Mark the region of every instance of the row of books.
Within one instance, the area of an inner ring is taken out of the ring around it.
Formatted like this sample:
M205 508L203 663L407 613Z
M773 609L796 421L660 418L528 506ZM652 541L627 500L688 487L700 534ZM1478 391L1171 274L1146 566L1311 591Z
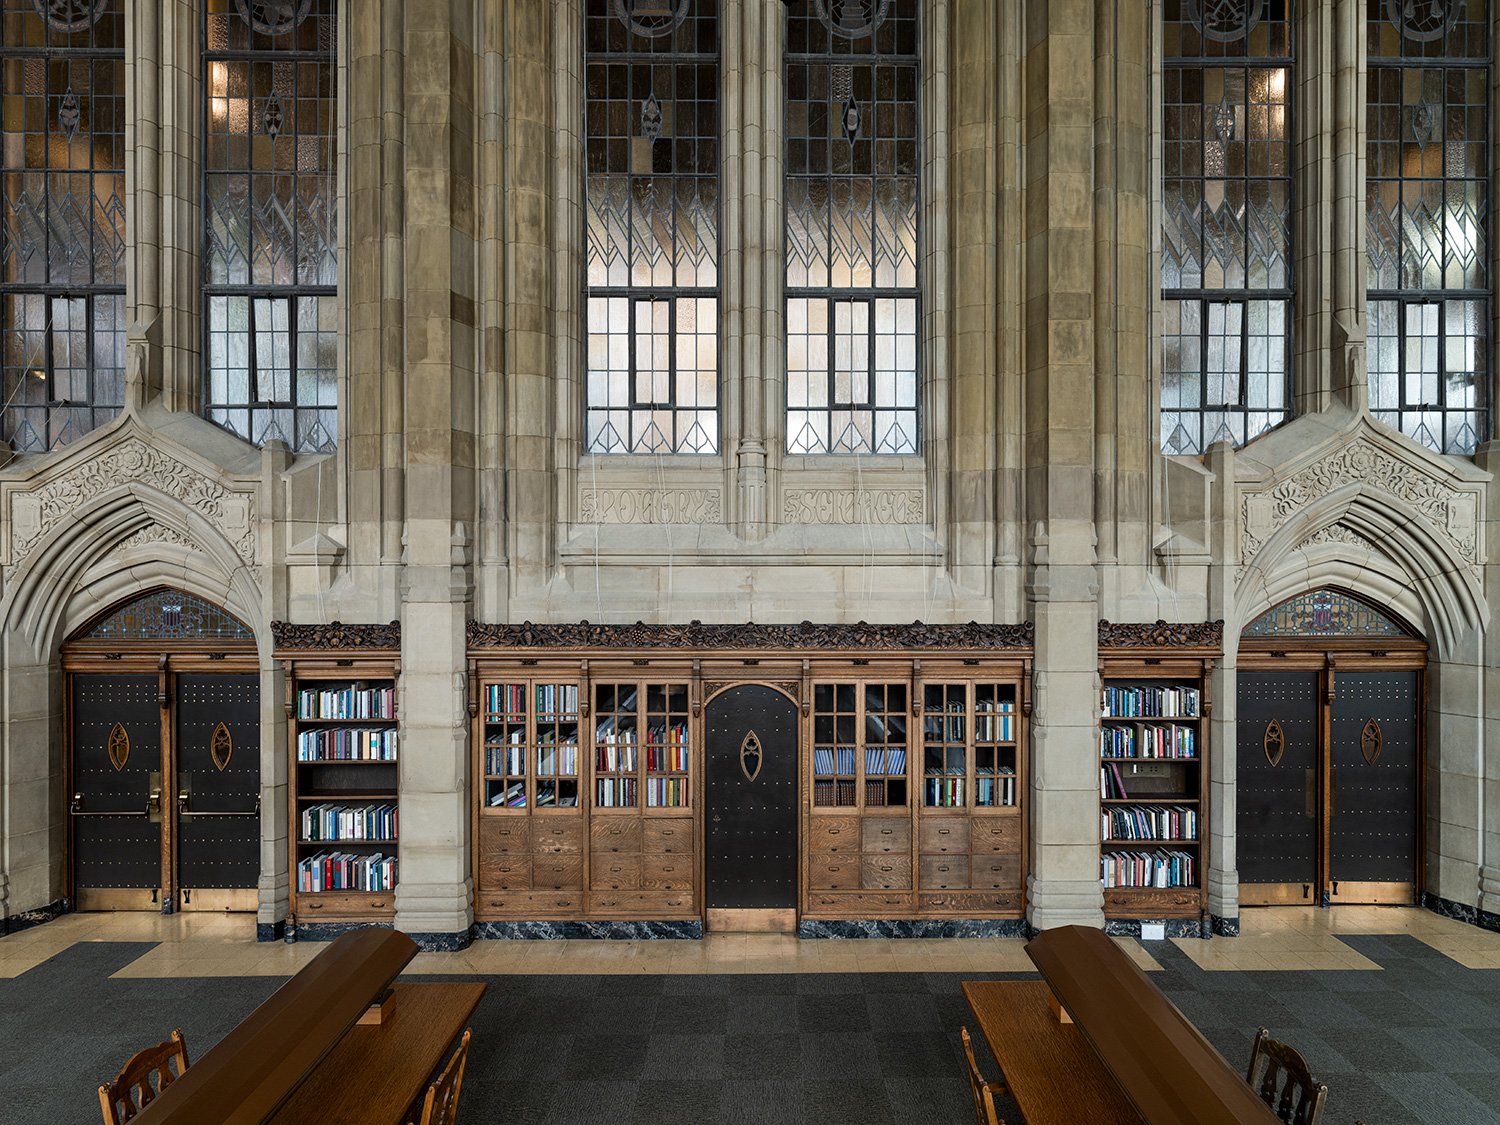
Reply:
M928 807L963 807L965 803L964 793L965 787L965 779L961 777L938 777L924 779L923 788L923 804Z
M365 855L331 852L321 852L298 862L299 891L303 893L317 893L327 891L388 891L393 889L397 880L397 857L379 854Z
M904 747L890 746L892 747L868 747L865 752L865 772L869 774L890 775L903 775L906 771L907 755Z
M1152 725L1137 723L1128 725L1102 727L1100 731L1100 751L1102 757L1123 758L1161 758L1190 759L1196 757L1196 730L1192 727L1177 725Z
M1101 832L1104 839L1145 840L1198 840L1197 811L1184 806L1143 806L1113 806L1103 809L1101 815Z
M535 802L536 807L578 807L577 781L565 780L561 781L538 781L536 785ZM488 788L487 803L490 807L503 808L526 808L528 803L525 782L517 780L504 783L491 783Z
M814 758L814 773L818 775L853 775L855 771L855 747L816 747L813 752Z
M394 687L359 688L347 687L331 689L300 689L297 698L297 715L299 719L396 719L396 695Z
M532 744L543 746L552 745L577 746L579 740L576 725L538 727L537 734ZM517 724L496 731L493 726L486 729L486 745L528 745L525 726Z
M856 781L850 779L841 779L814 780L813 805L821 807L848 807L856 805L857 801Z
M1003 770L1000 777L986 776L977 776L975 780L975 803L977 807L1015 806L1017 802L1016 797L1016 780L1013 771Z
M688 805L688 784L686 778L647 778L646 783L647 807L682 807Z
M975 740L981 742L1008 742L1015 740L1014 719L1015 704L1010 700L992 701L981 700L976 703L975 712Z
M1114 852L1101 856L1101 878L1104 888L1167 888L1197 885L1196 860L1191 854L1181 851L1156 851L1152 852Z
M596 783L596 797L595 806L603 808L632 808L638 806L638 784L636 778L617 778L613 779L599 779Z
M297 757L299 761L396 761L399 732L393 728L362 729L358 728L325 728L300 732L297 737Z
M686 772L689 768L689 748L684 744L654 745L648 744L646 752L646 767L649 772Z
M321 804L309 806L301 812L300 838L305 841L395 841L398 830L398 811L395 802L372 805Z
M538 716L576 716L579 712L579 689L577 685L563 684L536 684L535 689L535 709ZM509 683L505 684L490 684L485 686L485 706L487 714L496 715L502 714L525 715L527 703L525 684Z
M526 786L524 781L514 781L502 786L495 786L491 788L487 803L491 807L518 808L524 808L527 804Z
M540 748L536 752L536 767L538 776L554 776L575 777L579 767L577 746L566 745ZM486 774L493 776L524 776L526 751L521 747L503 745L497 746L486 746Z
M1137 686L1133 687L1105 687L1103 694L1103 716L1107 718L1164 717L1199 717L1201 694L1198 688L1177 687Z
M634 745L609 745L597 747L596 752L595 768L601 772L634 772L637 768L637 754Z

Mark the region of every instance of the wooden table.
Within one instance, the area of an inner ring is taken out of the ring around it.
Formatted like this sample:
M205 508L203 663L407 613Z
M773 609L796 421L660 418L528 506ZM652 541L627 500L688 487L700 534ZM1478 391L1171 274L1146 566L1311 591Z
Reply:
M405 1113L448 1058L454 1043L470 1020L487 986L480 982L409 982L393 983L393 1011L382 1025L353 1026L268 1121L283 1124L314 1122L325 1125L402 1125Z
M1060 1023L1050 1006L1050 989L1044 981L1010 982L963 982L962 988L984 1037L1003 1073L1004 1080L1027 1125L1143 1125L1144 1121L1076 1025Z

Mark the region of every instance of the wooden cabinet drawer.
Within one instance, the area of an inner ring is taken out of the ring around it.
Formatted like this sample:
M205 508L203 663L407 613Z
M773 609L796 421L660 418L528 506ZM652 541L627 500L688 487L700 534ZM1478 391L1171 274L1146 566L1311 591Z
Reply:
M596 854L609 853L638 854L642 848L642 822L638 816L620 816L601 815L592 817L589 830L591 850Z
M870 916L886 918L899 918L913 913L911 894L896 893L861 893L849 894L814 892L808 896L809 913L831 917Z
M810 853L853 854L859 852L861 844L859 819L854 817L815 817L811 818L809 828L809 849Z
M680 891L692 889L694 876L694 862L691 855L667 855L651 854L641 858L641 886L643 890Z
M549 855L533 857L532 865L532 886L536 891L581 891L583 862L582 855Z
M970 824L968 818L952 817L926 817L921 821L919 829L919 852L926 854L955 854L968 855L970 848Z
M909 820L887 817L871 817L864 819L862 826L862 850L867 853L910 855L911 828Z
M532 851L535 855L582 854L583 826L581 820L573 817L542 817L538 816L531 829Z
M809 887L819 890L858 890L860 886L860 857L856 855L841 855L824 853L812 856L809 865Z
M312 894L298 893L296 907L299 921L317 921L321 917L342 917L389 913L394 910L395 896L393 892L324 892Z
M1019 854L1021 847L1020 816L998 815L987 817L974 817L971 822L971 852L976 855L983 854Z
M954 893L950 894L935 893L919 895L921 911L969 917L991 914L1013 914L1018 912L1020 907L1020 893L1007 894Z
M643 851L652 854L690 854L694 851L693 838L693 820L689 818L648 818L644 824L643 841Z
M545 920L562 919L579 916L583 911L583 897L581 892L565 893L540 892L505 894L485 894L478 897L476 912L482 915L516 915Z
M969 885L969 856L923 855L919 862L920 886L922 890L935 890L966 889Z
M530 818L526 816L480 816L480 842L481 855L526 855L530 853Z
M912 886L911 860L909 855L894 856L866 855L861 859L861 888L867 890L910 890Z
M531 861L529 857L505 855L482 855L480 862L480 886L482 892L529 890L531 885Z
M597 855L591 857L590 874L590 887L594 890L635 890L641 888L642 864L640 855L625 856L613 855L603 856Z
M1200 892L1195 888L1113 888L1104 890L1104 908L1109 912L1128 916L1150 918L1156 917L1194 915L1199 913L1201 907Z
M662 915L674 917L691 916L694 911L694 901L691 893L674 893L627 891L621 892L595 891L590 893L590 913L598 915L610 914L631 917L639 915Z
M1021 861L1019 856L974 855L971 859L971 883L975 890L1018 890L1021 884Z

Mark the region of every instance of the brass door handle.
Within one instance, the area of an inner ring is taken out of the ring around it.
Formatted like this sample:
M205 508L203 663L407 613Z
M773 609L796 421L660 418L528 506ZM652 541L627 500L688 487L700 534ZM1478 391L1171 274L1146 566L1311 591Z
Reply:
M154 788L150 790L147 801L146 815L153 820L159 821L161 816L161 792L160 788Z
M113 811L92 811L83 809L83 794L75 791L69 805L69 815L77 817L137 817L149 815L149 811L133 811L129 810Z

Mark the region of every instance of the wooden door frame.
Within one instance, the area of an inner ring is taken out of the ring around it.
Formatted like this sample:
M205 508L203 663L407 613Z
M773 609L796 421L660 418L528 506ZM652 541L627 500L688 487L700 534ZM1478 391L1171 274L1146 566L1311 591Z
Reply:
M1414 671L1417 675L1415 738L1417 758L1417 861L1412 884L1415 898L1419 900L1425 888L1426 859L1428 643L1416 637L1359 637L1256 637L1242 640L1235 672L1316 672L1317 685L1319 744L1316 749L1318 823L1318 846L1315 858L1314 904L1322 906L1334 905L1330 895L1331 825L1333 802L1331 771L1331 717L1338 673ZM1393 894L1391 903L1405 897ZM1234 754L1239 755L1237 736Z
M180 911L177 871L178 834L176 788L176 677L185 673L260 674L258 655L253 642L191 639L167 641L104 641L83 639L64 643L62 650L64 794L73 793L75 752L72 698L74 677L81 674L156 674L160 721L161 815L161 884L158 888L158 907L164 915ZM68 899L76 904L80 898L76 878L76 849L74 816L65 812L64 887Z

